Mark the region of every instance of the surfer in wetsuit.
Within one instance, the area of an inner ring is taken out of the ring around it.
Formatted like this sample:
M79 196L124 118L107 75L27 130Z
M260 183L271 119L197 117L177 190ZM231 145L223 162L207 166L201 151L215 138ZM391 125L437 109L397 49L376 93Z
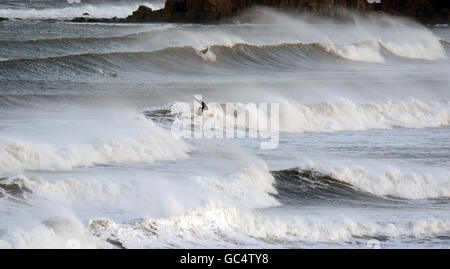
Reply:
M206 48L200 51L201 53L206 54L208 52L209 48L210 47L206 47Z
M201 106L201 111L203 112L204 110L208 110L208 107L206 103L202 100L201 101L194 97L194 98Z
M208 110L208 106L206 105L207 104L202 101L201 104L202 108L201 108L203 113L204 110Z

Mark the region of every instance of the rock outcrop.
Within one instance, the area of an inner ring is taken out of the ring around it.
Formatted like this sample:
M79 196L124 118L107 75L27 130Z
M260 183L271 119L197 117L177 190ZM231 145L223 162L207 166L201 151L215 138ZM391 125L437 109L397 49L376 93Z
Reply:
M333 18L345 17L348 10L355 10L362 13L375 12L411 17L425 24L441 24L450 22L450 1L430 0L166 0L164 9L154 10L145 6L141 6L131 15L125 19L117 18L109 19L112 22L181 22L204 23L215 23L225 19L234 17L242 14L250 8L256 6L264 6L295 13L306 13L318 16ZM108 19L96 19L79 17L73 20L81 22L107 21Z
M85 17L76 17L70 21L72 22L76 22L83 23L81 22L94 23L125 23L130 22L126 19L124 18L119 18L115 17L111 18L92 18L84 16Z
M391 0L387 1L385 0L381 0L380 10L390 14L399 15L410 17L424 23L437 24L442 24L450 22L450 1L432 0Z
M155 21L178 22L216 22L226 18L242 14L248 8L254 6L267 6L282 10L288 10L299 13L306 12L316 15L328 17L334 17L342 15L343 9L350 9L362 12L381 12L412 17L424 23L447 23L450 19L450 1L428 0L384 0L379 1L357 0L166 0L165 7L160 10L154 11L147 7L142 6L126 19L129 21Z
M271 7L282 10L301 13L305 12L322 16L331 17L335 17L343 7L363 12L374 10L374 7L379 4L370 4L365 0L166 0L165 7L157 11L153 11L149 8L142 6L126 19L130 21L156 21L179 22L215 22L235 16L240 15L249 8L255 6L264 6Z

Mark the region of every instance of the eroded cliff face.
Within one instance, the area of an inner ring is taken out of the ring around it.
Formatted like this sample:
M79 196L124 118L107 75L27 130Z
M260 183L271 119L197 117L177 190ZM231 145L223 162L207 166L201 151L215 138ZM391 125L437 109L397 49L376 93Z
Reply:
M345 15L345 9L354 10L361 12L381 12L412 17L424 23L447 23L450 18L450 1L426 0L381 0L381 4L374 1L360 0L166 0L164 9L153 11L149 8L142 6L126 19L129 21L157 21L180 22L215 22L241 14L249 8L255 6L265 6L298 13L302 13L307 12L314 15L334 18Z

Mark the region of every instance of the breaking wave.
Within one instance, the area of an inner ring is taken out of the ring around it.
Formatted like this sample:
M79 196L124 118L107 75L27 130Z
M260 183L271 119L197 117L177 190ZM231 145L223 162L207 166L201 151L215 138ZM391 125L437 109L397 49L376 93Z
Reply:
M367 104L357 104L347 99L342 98L335 102L325 102L316 104L304 105L285 103L280 103L279 127L281 131L294 133L305 132L361 131L375 129L410 128L422 128L446 126L450 124L450 101L434 102L424 102L416 100L406 101L389 101ZM212 121L217 129L226 128L245 130L258 128L263 131L270 130L270 110L258 107L254 104L219 104L209 103L209 110L203 112L202 117L194 117L194 124L198 127L208 121ZM170 113L175 117L181 119L191 119L194 111L192 104L177 102L170 107ZM249 124L245 117L260 120L260 126ZM150 111L147 115L153 116Z
M50 220L35 225L30 229L12 228L0 240L0 247L10 248L49 247L67 248L71 238L76 238L80 248L175 248L228 247L233 246L252 247L328 247L332 244L342 247L365 247L366 240L373 239L381 240L388 247L391 241L447 236L450 231L450 221L446 218L422 216L416 219L377 220L333 215L328 218L311 215L274 215L254 209L280 206L272 195L300 195L306 197L297 197L297 201L313 197L329 198L334 205L335 198L363 199L368 198L374 199L374 195L397 195L401 197L415 198L434 197L449 194L449 185L436 184L437 180L430 178L421 179L416 176L393 174L367 176L369 172L346 172L338 169L328 170L315 166L313 170L292 169L272 172L273 178L263 164L254 164L232 174L221 177L199 177L185 185L175 182L161 180L153 176L151 183L144 179L135 181L65 180L52 182L40 179L19 178L9 183L33 193L34 197L42 197L57 208L67 205L71 208L98 207L104 211L122 210L147 215L154 215L159 211L176 213L168 216L139 218L124 222L106 218L91 218L87 225L74 218ZM279 181L293 183L288 186L280 186ZM153 184L158 184L159 188L155 189ZM186 198L190 203L182 203ZM449 182L448 178L441 182Z
M296 188L301 192L302 186L308 190L313 189L313 193L318 192L325 195L337 195L341 196L344 194L349 197L359 198L368 198L367 194L379 196L392 197L406 199L450 199L450 178L448 173L437 171L431 174L424 172L406 172L396 168L376 168L352 166L338 165L322 165L315 162L304 163L299 169L275 172L275 174L282 178L286 176L286 173L291 174L289 180L293 181L298 180L302 183ZM324 193L321 192L325 189Z
M0 239L0 248L70 248L69 239L75 237L79 247L84 248L195 248L214 247L223 248L235 246L242 247L323 247L327 248L331 246L367 248L366 243L367 239L376 239L384 241L388 238L392 241L408 238L418 239L449 234L450 228L450 221L431 217L415 220L400 220L388 223L371 220L361 220L345 218L329 219L319 219L312 217L299 217L286 220L257 213L247 212L231 207L216 206L200 211L194 211L180 216L168 218L154 218L140 219L126 223L117 222L110 219L91 219L87 228L77 220L70 220L53 222L43 225L37 225L30 229L17 229L7 236ZM389 241L382 244L389 246Z
M22 180L15 178L17 179L0 178L0 198L13 196L12 197L23 199L26 199L28 195L32 192L29 188L27 188Z
M67 248L78 242L81 248L311 247L351 247L375 239L394 247L411 245L440 247L448 245L450 222L447 212L450 195L450 181L446 153L450 106L445 90L449 43L439 39L426 27L395 19L366 17L354 23L330 25L324 20L319 24L274 13L263 18L277 17L276 23L221 25L76 24L57 21L86 13L96 17L128 16L137 6L90 6L95 0L77 6L22 10L1 9L0 16L22 18L3 22L7 33L0 42L0 75L5 91L0 99L1 122L0 127L0 248ZM209 110L199 113L198 104L175 102L174 98L186 100L198 92L207 95L206 101L221 100L279 100L280 151L260 151L247 139L176 140L169 130L173 121L190 119L193 113L200 115L192 124L197 131L206 120L218 129L256 130L256 126L237 119L259 119L258 131L266 131L273 119L267 109L258 105L208 103ZM439 129L357 133L292 135L296 133L320 133L401 128L444 127ZM324 153L324 160L299 163L302 153L313 159ZM26 19L52 19L47 21L30 21ZM402 136L415 138L405 142ZM344 156L351 159L342 165ZM41 29L50 31L42 36Z
M305 204L309 201L316 203L321 200L330 203L336 204L343 200L348 201L354 200L358 203L364 203L372 201L380 202L383 197L377 196L364 191L346 182L334 178L329 175L320 173L316 171L312 170L289 169L287 170L275 171L271 172L276 179L276 184L278 192L277 198L285 204Z
M127 132L111 129L116 133L109 133L102 137L82 139L77 141L68 139L63 143L55 142L59 139L56 135L53 141L46 140L41 142L33 138L19 138L3 135L0 139L0 169L4 172L9 172L27 170L70 170L75 168L103 164L133 162L151 163L157 161L167 161L188 158L189 147L184 141L173 138L169 132L156 126L142 116L130 117L130 128L136 128ZM79 130L69 130L67 136L76 135ZM109 127L104 126L105 130Z
M55 180L36 177L17 176L12 179L0 178L0 193L4 192L17 196L31 198L30 193L35 204L50 200L50 207L58 206L97 209L103 211L113 212L119 210L141 214L164 215L181 214L187 211L202 207L206 204L228 204L248 209L272 207L281 205L273 195L277 194L274 178L264 163L260 162L247 165L235 172L225 175L187 176L178 180L172 179L166 175L155 172L141 173L139 177L124 181L125 176L120 173L106 177L88 177L82 176L76 179L71 177Z
M44 58L26 59L8 59L0 62L0 73L6 77L14 75L17 80L18 69L27 76L46 75L51 70L60 77L68 76L74 72L79 73L92 74L99 68L107 68L124 71L132 69L149 70L154 72L163 71L177 71L183 73L214 72L209 70L214 67L223 70L231 70L235 69L277 71L302 68L313 69L316 63L327 62L331 64L344 60L346 61L376 63L383 63L389 58L392 62L396 57L415 60L437 60L446 58L446 53L439 41L432 45L422 44L417 45L412 44L400 45L392 43L383 43L371 42L359 44L341 45L330 43L313 43L309 44L301 43L270 45L261 46L239 43L232 45L215 45L210 47L200 48L190 46L178 47L171 47L160 50L150 51L91 53ZM387 54L391 54L395 57L383 57Z
M416 220L400 221L389 223L378 222L373 220L358 220L345 218L329 219L317 219L313 217L301 217L285 219L244 211L230 207L216 206L200 211L191 212L184 215L167 219L139 219L130 224L121 224L108 219L95 219L90 221L89 230L95 236L106 241L120 242L121 246L127 248L161 248L210 247L251 246L266 247L275 246L294 247L298 245L316 247L323 243L334 243L344 247L356 238L381 238L388 237L394 240L405 236L414 238L418 238L448 233L450 229L450 222L444 219L430 218Z

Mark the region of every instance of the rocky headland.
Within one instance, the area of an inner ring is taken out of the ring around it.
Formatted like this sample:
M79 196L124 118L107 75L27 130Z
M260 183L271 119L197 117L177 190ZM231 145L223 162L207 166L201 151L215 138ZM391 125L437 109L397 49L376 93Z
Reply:
M164 8L159 10L154 10L145 6L141 6L132 14L126 18L105 18L101 19L95 18L79 17L72 21L81 22L177 22L200 23L216 23L243 14L249 9L256 6L269 7L292 13L307 13L315 16L339 19L346 16L349 10L353 10L362 13L381 13L412 18L424 24L444 24L449 22L450 18L450 1L428 0L327 0L166 0Z

